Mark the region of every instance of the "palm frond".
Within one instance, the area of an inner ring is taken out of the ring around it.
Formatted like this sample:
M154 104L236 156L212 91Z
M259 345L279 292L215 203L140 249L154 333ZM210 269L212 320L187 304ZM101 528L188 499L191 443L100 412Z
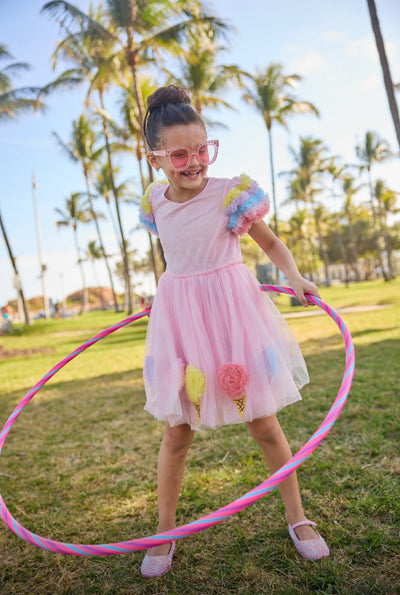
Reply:
M46 95L52 93L57 90L61 89L62 90L66 88L69 89L73 89L77 86L83 83L87 79L81 69L71 69L64 72L58 77L53 81L47 84L40 89L39 96Z
M3 68L1 72L11 76L18 73L23 70L25 71L30 70L31 66L31 65L25 62L15 62L11 64L9 64Z
M0 121L5 121L15 119L20 114L30 111L40 111L44 112L46 108L42 101L37 96L34 98L28 96L36 95L40 92L40 88L32 87L26 87L24 88L16 89L0 94Z
M52 0L43 6L40 12L48 14L52 18L56 19L62 27L68 29L70 25L78 25L79 27L86 26L88 30L93 30L100 36L105 39L115 39L114 35L90 16L75 6L64 0Z
M13 60L14 58L14 57L7 49L6 45L0 43L0 61L5 60Z
M58 145L62 150L62 151L69 159L75 163L78 162L78 159L74 152L68 144L64 143L64 141L59 137L57 133L53 131L52 135L55 139L56 140Z
M184 40L191 28L196 27L200 25L212 27L217 36L225 36L230 32L231 28L226 22L216 17L205 15L201 15L198 17L191 17L154 34L151 38L143 39L139 44L140 48L151 47L156 50L160 47L164 47L171 50L171 44L181 44Z

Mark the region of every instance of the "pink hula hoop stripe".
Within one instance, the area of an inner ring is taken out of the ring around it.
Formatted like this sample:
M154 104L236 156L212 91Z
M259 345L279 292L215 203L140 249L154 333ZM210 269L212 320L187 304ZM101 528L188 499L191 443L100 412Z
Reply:
M16 521L9 511L0 494L0 510L2 519L9 529L26 542L46 550L68 555L89 556L100 556L127 553L141 550L174 540L182 539L219 523L249 506L276 487L305 461L321 443L327 435L340 415L349 394L354 375L355 363L354 346L350 333L341 317L325 302L311 295L307 295L309 302L320 307L334 320L344 339L346 358L344 374L337 396L321 425L299 451L283 466L266 480L238 499L212 513L192 522L167 532L138 539L116 543L92 545L63 543L44 538L29 531ZM86 342L56 365L30 390L13 411L0 433L0 453L11 428L28 403L44 384L70 361L101 339L132 322L150 314L149 309L129 317L117 324L105 330ZM261 290L296 296L294 291L287 287L268 285L260 285Z

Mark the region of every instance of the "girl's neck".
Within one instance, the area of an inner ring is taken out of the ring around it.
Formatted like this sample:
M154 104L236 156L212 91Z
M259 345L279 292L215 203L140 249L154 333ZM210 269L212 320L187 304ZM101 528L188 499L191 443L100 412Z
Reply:
M166 198L172 202L183 203L188 201L194 198L202 192L206 186L209 178L204 178L200 186L195 188L183 188L170 183L165 193Z

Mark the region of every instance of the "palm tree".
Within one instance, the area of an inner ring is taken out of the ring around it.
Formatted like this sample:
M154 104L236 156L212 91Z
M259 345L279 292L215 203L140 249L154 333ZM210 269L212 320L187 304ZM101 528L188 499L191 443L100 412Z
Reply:
M283 64L273 63L267 67L265 71L257 72L253 78L253 85L245 90L243 97L248 104L253 105L261 115L267 128L269 144L270 167L271 171L272 192L274 208L274 233L278 234L278 221L277 202L275 186L275 177L273 153L272 128L274 122L288 129L287 119L291 116L298 113L302 114L311 113L319 116L318 110L312 103L298 99L291 91L303 77L297 74L287 75L283 73Z
M355 238L354 223L356 216L356 208L353 202L354 197L361 187L362 186L355 186L355 179L348 173L343 176L342 183L342 187L345 198L343 210L347 220L349 232L349 245L352 257L353 266L353 270L355 274L356 281L360 281L360 278L358 264L358 253L357 244Z
M148 181L152 178L152 172L149 163L145 159L147 168L148 175L146 176L143 166L143 159L145 156L144 146L142 142L142 136L137 105L133 94L132 87L128 78L128 83L123 90L121 102L121 114L123 125L120 136L125 144L128 151L136 156L139 169L142 191L143 195L148 185ZM150 258L156 286L158 285L159 275L156 254L151 233L147 233L149 242ZM141 78L141 93L144 98L149 96L156 88L149 78ZM157 238L156 243L159 255L162 265L165 271L166 265L164 255L159 238Z
M54 133L53 133L59 144L70 159L75 162L80 162L85 180L89 207L92 219L94 221L100 246L107 270L113 295L115 309L118 313L118 305L112 276L107 254L105 250L98 219L100 219L94 208L93 201L93 196L91 188L91 180L94 168L103 151L103 148L98 149L94 148L97 141L96 135L91 126L90 120L83 115L77 120L73 122L73 130L71 139L67 145Z
M60 219L56 221L57 227L72 227L73 231L75 247L77 254L77 260L80 270L82 282L82 311L86 311L88 307L88 295L85 276L83 266L83 261L79 245L77 232L79 223L86 223L91 222L92 218L87 201L84 197L85 193L72 193L69 197L65 199L65 204L64 211L58 207L55 210Z
M212 35L226 34L229 30L227 23L205 10L200 0L179 0L173 3L168 0L149 0L145 3L134 0L107 0L107 15L109 19L109 26L105 27L95 19L64 0L52 0L44 5L41 10L56 18L61 25L70 33L71 25L77 23L79 27L83 24L98 39L103 39L108 43L113 42L118 46L121 63L124 59L131 73L133 93L138 111L139 133L144 148L145 142L143 131L144 114L145 114L143 97L140 87L139 73L142 66L155 62L155 57L159 60L163 51L180 52L181 44L193 28L205 26ZM153 171L149 166L149 183L154 180ZM159 239L158 246L165 267L165 262ZM128 262L124 257L124 266L127 274ZM122 246L127 245L123 239Z
M26 112L36 111L44 109L44 104L38 97L41 87L23 87L15 89L12 83L12 77L22 71L30 69L30 65L23 62L13 62L0 69L0 121L6 121L14 119ZM8 51L5 45L0 44L0 62L7 60L14 60L13 56Z
M111 221L116 241L120 248L121 240L117 224L114 214L111 207L112 203L112 190L109 172L109 168L107 163L103 163L96 169L94 181L94 186L97 196L104 199L107 207L109 220ZM118 186L118 195L122 197L126 187L126 182L124 182ZM113 167L114 174L119 174L119 168Z
M295 200L299 200L310 205L313 211L318 240L320 254L324 264L325 274L325 282L329 286L329 260L326 248L322 229L323 225L322 211L316 200L316 196L322 191L322 177L327 172L332 161L332 158L326 158L327 149L321 140L310 137L300 137L300 146L297 152L291 147L289 149L297 167L289 172L282 172L289 177L289 189L290 193L289 197Z
M119 204L118 190L114 178L110 136L105 108L105 94L112 85L118 86L121 76L121 66L119 58L119 53L115 51L115 43L112 36L105 38L99 36L95 29L86 27L81 20L78 32L73 34L64 27L66 36L58 45L52 57L54 68L60 58L73 63L75 67L64 72L54 81L46 86L42 92L47 94L61 87L69 86L73 87L87 81L89 85L85 105L90 106L100 116L107 157L108 176L114 200L121 239L118 243L120 247L124 264L126 292L129 297L128 305L129 313L132 313L132 303L125 235L123 227ZM100 5L95 13L91 5L89 8L88 19L92 19L100 25L112 27L109 23L109 19L105 20L104 8ZM97 92L99 106L93 104L93 96ZM115 297L115 307L118 312L117 302Z
M132 76L133 92L137 104L141 129L144 119L144 109L143 98L140 90L139 73L141 65L149 63L164 50L179 52L181 44L193 28L202 25L207 26L215 35L224 34L229 31L228 24L205 10L201 1L195 0L170 2L170 0L149 0L145 2L139 2L135 0L107 0L107 11L110 21L110 27L103 27L100 23L71 4L63 0L54 0L45 4L41 10L55 17L65 28L70 29L70 23L85 23L89 30L95 32L97 36L107 40L113 40L119 47L121 54L126 61Z
M367 0L371 23L380 60L385 87L391 114L398 142L400 149L400 120L398 107L395 96L393 83L391 75L383 38L382 36L378 17L375 2L374 0Z
M226 88L231 85L243 86L243 77L251 78L249 74L243 71L236 65L217 64L217 57L227 49L210 38L204 30L200 28L196 35L190 36L186 44L181 48L181 52L178 57L180 72L177 76L168 70L164 70L168 77L167 83L178 83L190 91L193 104L196 110L201 114L204 108L214 109L221 106L230 109L234 109L229 103L222 99L221 95ZM219 123L210 122L206 119L209 125L223 125Z
M391 240L388 227L387 220L388 213L396 213L397 211L396 206L398 193L388 188L382 179L379 179L374 182L373 193L378 205L377 214L380 227L384 240L388 266L388 270L390 278L394 278L394 268L392 262L392 253Z
M94 109L97 113L101 113L102 118L117 139L109 146L136 156L143 194L147 188L150 172L147 177L143 167L143 159L149 171L150 167L145 156L141 139L141 128L139 123L137 106L130 82L131 77L128 73L126 82L121 83L122 93L120 103L120 112L122 120L122 125L118 124L112 116L104 110ZM113 194L118 196L118 200L122 199L127 187L127 182L115 187L114 175L119 169L107 166L107 172L104 167L98 175L97 191L109 202L108 196L114 187ZM148 233L152 266L156 285L159 279L157 261L151 234ZM141 79L141 91L144 98L150 95L156 88L149 79ZM163 259L163 254L161 246L157 238L160 258ZM139 205L141 200L133 198L129 202ZM129 269L133 259L129 258L125 261L129 263L127 268L129 276ZM125 252L127 243L124 239ZM163 260L164 268L166 263Z
M86 254L87 258L91 261L93 270L93 274L95 281L96 287L100 288L99 289L99 295L102 308L104 311L105 307L104 298L98 278L95 264L96 260L103 258L103 255L101 247L97 245L96 240L92 241L89 241L87 248Z
M290 218L284 228L283 234L286 236L286 243L294 255L301 271L307 271L308 275L312 281L315 277L316 272L315 251L314 245L315 237L315 225L308 209L297 206L296 212Z
M0 69L0 121L5 122L16 118L23 113L32 111L43 110L44 108L43 102L38 99L39 87L23 87L15 89L12 82L13 76L24 70L28 70L30 68L29 64L22 62L12 62ZM0 226L4 239L14 274L15 284L23 308L25 324L30 325L29 314L16 262L1 214L0 212ZM14 60L13 56L8 51L5 45L0 44L0 62Z
M367 131L363 141L358 144L355 149L357 156L361 163L359 167L360 171L367 170L370 199L375 240L375 247L382 274L385 280L389 280L387 272L384 263L382 254L379 224L376 210L372 176L372 166L377 163L383 161L392 155L389 144L376 133L371 131Z

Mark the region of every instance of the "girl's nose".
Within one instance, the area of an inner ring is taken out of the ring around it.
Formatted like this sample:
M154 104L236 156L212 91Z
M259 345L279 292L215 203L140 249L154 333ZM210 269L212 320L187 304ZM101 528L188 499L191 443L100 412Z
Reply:
M201 162L198 151L191 153L190 160L188 166L189 167L192 165L193 161L194 161L196 165L201 165Z

